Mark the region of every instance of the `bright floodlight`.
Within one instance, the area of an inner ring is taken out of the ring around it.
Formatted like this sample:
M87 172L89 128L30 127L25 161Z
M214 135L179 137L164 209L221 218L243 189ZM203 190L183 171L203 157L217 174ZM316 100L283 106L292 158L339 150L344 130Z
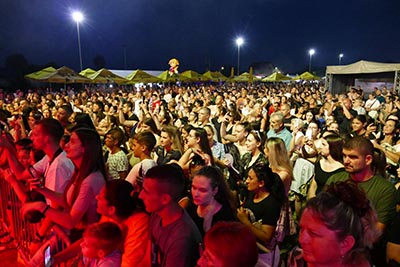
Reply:
M310 49L309 52L310 57L311 56L315 54L315 50L314 49Z
M72 14L72 16L73 20L77 22L78 23L82 21L83 21L84 18L82 13L78 11L74 11Z
M339 55L339 65L341 65L342 59L344 55L345 54L341 53Z
M239 45L239 47L244 43L244 39L241 37L240 37L236 39L236 43L238 47Z

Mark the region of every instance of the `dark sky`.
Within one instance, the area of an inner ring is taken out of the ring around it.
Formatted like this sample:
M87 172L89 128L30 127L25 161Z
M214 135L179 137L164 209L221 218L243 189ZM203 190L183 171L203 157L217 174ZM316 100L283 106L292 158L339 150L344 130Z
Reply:
M0 5L0 65L4 65L5 58L12 53L22 53L31 64L43 64L53 61L79 70L79 62L76 25L69 13L78 8L85 14L85 21L80 25L83 60L83 67L93 67L93 57L99 54L105 56L106 68L117 69L124 69L124 47L126 47L128 69L147 69L162 70L168 68L168 59L175 57L180 59L180 71L189 69L204 72L209 64L213 71L224 65L237 65L237 47L234 41L238 35L243 36L245 43L240 50L241 70L245 71L252 62L268 61L288 72L296 72L307 68L309 61L308 49L313 48L317 51L312 60L312 66L322 66L338 64L338 53L344 53L343 64L352 63L361 59L373 61L392 62L400 62L400 0L198 0L89 0L85 1L29 0L1 0Z

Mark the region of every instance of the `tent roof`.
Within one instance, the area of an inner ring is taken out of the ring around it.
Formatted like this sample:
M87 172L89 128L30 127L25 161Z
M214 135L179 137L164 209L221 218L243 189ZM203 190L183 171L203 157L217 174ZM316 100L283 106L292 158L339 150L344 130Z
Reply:
M87 78L79 74L78 74L73 70L67 67L63 66L62 68L56 69L50 67L42 70L40 72L44 73L43 74L33 75L36 73L30 74L29 74L25 77L33 79L44 82L57 83L83 83L90 82L90 79Z
M187 70L183 72L182 71L181 76L183 76L188 78L192 81L206 81L208 78L192 70Z
M307 71L291 79L294 80L320 80L321 78L317 76L316 76L311 73Z
M159 82L160 80L160 78L153 76L149 74L144 71L138 69L130 73L130 74L126 76L126 78L128 81L128 83L141 83L139 82L148 83L152 83Z
M370 73L393 72L397 70L400 70L400 63L383 63L367 61L362 60L348 65L328 66L327 65L326 73L329 74L351 74Z
M109 69L112 72L117 75L121 77L125 77L125 78L135 70L125 70ZM153 76L157 76L159 75L164 71L156 70L141 70Z
M93 73L88 75L87 77L93 81L95 82L106 83L112 81L116 83L122 83L126 81L126 79L119 76L115 74L109 70L104 68L103 68Z
M221 73L222 72L217 71L211 72L213 71L208 71L206 72L202 75L206 77L210 80L215 81L226 81L227 79L228 78Z
M56 72L56 70L55 68L50 66L51 67L48 67L38 71L25 75L25 77L34 80L39 80L43 78L44 77L46 77L51 74L55 72Z
M80 73L79 71L79 74L88 78L89 78L88 76L93 74L97 72L96 71L90 68L86 68L86 69L81 71Z
M291 80L292 78L278 72L275 72L270 75L262 79L263 82L275 82L280 81Z

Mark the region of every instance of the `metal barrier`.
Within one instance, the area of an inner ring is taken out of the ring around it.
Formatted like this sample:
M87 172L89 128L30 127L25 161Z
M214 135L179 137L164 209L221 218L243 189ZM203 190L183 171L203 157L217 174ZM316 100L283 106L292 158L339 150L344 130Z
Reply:
M18 251L19 256L21 257L20 260L26 260L30 258L30 254L29 247L34 237L36 231L38 227L38 224L32 224L23 218L22 219L21 210L22 203L18 198L14 191L7 181L2 177L0 177L0 185L1 207L0 214L1 218L4 223L6 228L10 234L10 236L14 239L13 244Z
M33 256L31 253L29 248L35 238L35 234L39 227L40 223L33 224L28 222L27 220L22 217L21 212L22 203L18 198L10 184L2 177L0 177L0 195L1 199L0 204L0 219L3 224L3 228L8 231L13 240L9 245L11 249L17 249L18 253L18 261L24 264L30 260ZM56 236L57 248L63 248L65 247ZM60 267L66 267L68 263L63 263L56 266Z

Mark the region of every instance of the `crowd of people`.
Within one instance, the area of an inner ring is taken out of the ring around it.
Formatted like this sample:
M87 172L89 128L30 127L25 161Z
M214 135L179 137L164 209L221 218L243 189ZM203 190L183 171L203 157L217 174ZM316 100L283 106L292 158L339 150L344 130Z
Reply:
M1 175L11 186L23 204L21 211L24 217L33 222L41 221L30 247L32 254L26 266L42 266L45 249L50 245L54 263L73 262L80 266L270 266L294 266L296 262L305 261L310 266L398 266L400 262L400 196L399 185L400 137L399 133L400 101L396 92L385 87L366 92L359 87L335 96L318 83L277 84L172 85L160 87L116 88L107 91L88 87L79 91L69 88L60 92L34 91L4 95L0 102L0 157ZM55 249L60 240L67 245L64 250Z

